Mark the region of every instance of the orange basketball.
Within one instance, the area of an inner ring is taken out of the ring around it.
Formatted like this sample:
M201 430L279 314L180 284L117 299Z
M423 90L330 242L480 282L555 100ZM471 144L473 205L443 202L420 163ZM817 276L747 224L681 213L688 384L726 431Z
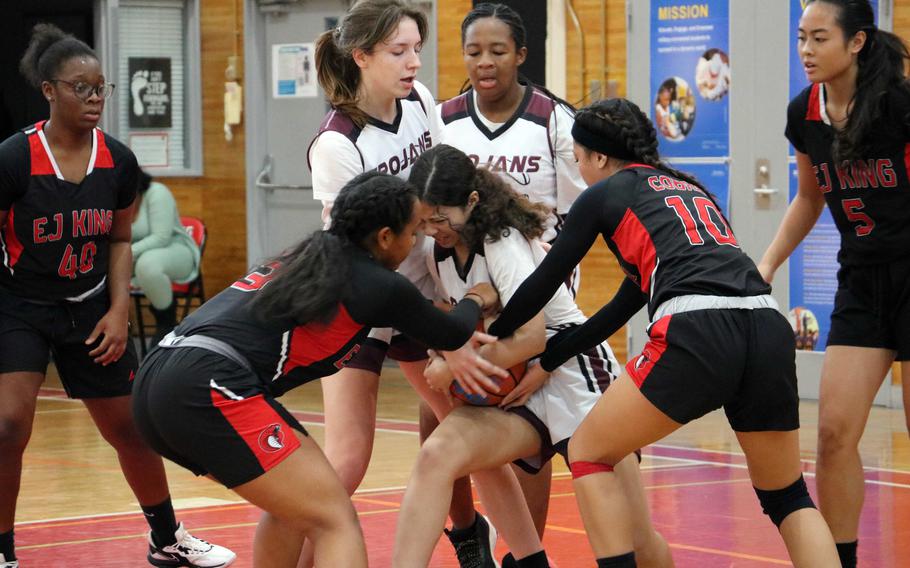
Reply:
M514 389L523 377L527 369L527 362L521 362L508 369L509 376L503 378L495 376L490 377L499 387L493 391L485 389L483 394L470 394L463 390L458 381L453 381L450 387L450 391L454 397L470 405L483 406L496 406ZM478 322L477 330L485 332L495 318L482 322Z
M489 377L499 385L496 390L486 390L481 394L470 394L463 390L457 381L453 381L450 387L450 391L454 397L471 405L482 406L495 406L501 403L504 397L510 393L517 385L525 374L527 367L526 362L522 362L508 369L509 375L506 379L495 376Z

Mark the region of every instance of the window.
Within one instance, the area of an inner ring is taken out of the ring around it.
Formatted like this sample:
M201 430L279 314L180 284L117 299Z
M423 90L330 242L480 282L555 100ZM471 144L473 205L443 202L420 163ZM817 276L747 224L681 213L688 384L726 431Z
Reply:
M103 58L109 74L117 86L111 101L104 128L131 148L142 166L155 176L202 175L201 95L198 0L103 0L105 5L102 27L107 33Z

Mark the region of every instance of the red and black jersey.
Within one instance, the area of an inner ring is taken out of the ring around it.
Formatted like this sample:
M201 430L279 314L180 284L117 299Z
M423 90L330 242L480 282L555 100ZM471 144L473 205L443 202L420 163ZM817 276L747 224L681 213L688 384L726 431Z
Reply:
M351 261L350 278L335 316L329 323L297 323L291 319L267 320L256 315L252 302L259 290L268 285L277 265L260 266L208 301L179 325L174 332L178 335L204 335L228 343L247 359L259 377L275 397L301 384L336 373L358 350L372 327L393 327L434 349L451 350L461 347L471 336L481 315L479 307L471 300L461 302L448 315L437 309L404 277L381 266L359 249L349 249Z
M85 178L78 184L66 181L61 174L42 129L45 122L41 122L15 134L0 144L0 210L8 212L7 222L0 232L1 253L0 288L18 296L45 301L78 301L104 290L109 260L109 237L115 211L129 207L135 198L138 170L136 158L126 146L96 128L92 133L92 150Z
M808 155L813 165L819 188L823 193L841 237L840 263L850 265L865 265L887 262L910 254L910 142L910 95L894 87L882 101L882 117L872 130L875 134L866 158L850 162L836 163L831 155L835 132L825 110L825 92L823 84L814 84L800 93L789 103L786 135L796 150Z
M703 189L648 166L634 164L584 191L571 208L564 229L539 267L519 288L490 330L493 335L508 336L537 313L564 279L582 259L599 235L603 237L628 277L622 289L630 307L615 313L627 319L647 301L651 317L659 305L677 296L702 295L737 297L762 295L771 292L752 260L741 250L727 221L714 202ZM595 315L593 325L609 327L618 322L599 321Z

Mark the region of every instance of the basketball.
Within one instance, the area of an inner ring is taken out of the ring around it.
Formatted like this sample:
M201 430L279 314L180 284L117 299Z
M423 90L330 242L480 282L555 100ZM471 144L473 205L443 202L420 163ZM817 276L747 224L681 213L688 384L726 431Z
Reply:
M479 394L471 394L466 392L456 380L450 386L450 393L456 398L468 404L478 406L496 406L517 386L527 370L527 362L523 361L506 370L510 374L504 378L496 376L489 377L499 386L496 390L485 390ZM478 323L478 331L485 332L495 318Z

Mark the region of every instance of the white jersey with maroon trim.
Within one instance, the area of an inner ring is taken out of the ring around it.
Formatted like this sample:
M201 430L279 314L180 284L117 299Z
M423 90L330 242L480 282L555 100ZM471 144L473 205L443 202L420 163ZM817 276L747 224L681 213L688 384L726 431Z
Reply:
M569 110L536 88L530 87L525 89L525 96L513 116L495 130L491 130L492 124L477 110L476 95L472 89L438 106L437 111L440 117L440 131L439 142L458 148L471 157L475 164L497 173L519 193L527 196L532 202L544 204L553 210L547 221L543 241L552 241L558 233L562 219L585 186L574 160L571 130L574 120Z
M357 127L347 115L337 110L331 110L326 116L308 150L308 164L311 171L314 198L323 202L323 222L328 226L331 208L335 198L345 184L361 173L374 170L407 179L412 165L423 152L433 145L438 133L433 98L427 87L416 81L409 97L397 101L398 110L393 124L372 119L362 128ZM417 246L398 270L428 295L433 290Z
M44 134L42 121L13 135L0 145L0 210L9 212L0 237L0 288L21 297L44 301L80 301L104 291L109 260L110 236L114 213L130 206L136 195L138 168L135 156L126 146L96 128L91 133L92 148L84 178L78 184L64 179Z
M463 268L456 263L454 249L448 249L438 246L429 238L424 246L424 252L430 272L436 282L437 296L453 304L463 297L474 286L481 283L491 283L499 293L502 305L507 304L516 290L547 254L538 240L529 241L514 227L508 234L496 241L487 240L480 249L471 252ZM583 323L586 319L565 287L560 287L544 309L545 325L549 327Z

